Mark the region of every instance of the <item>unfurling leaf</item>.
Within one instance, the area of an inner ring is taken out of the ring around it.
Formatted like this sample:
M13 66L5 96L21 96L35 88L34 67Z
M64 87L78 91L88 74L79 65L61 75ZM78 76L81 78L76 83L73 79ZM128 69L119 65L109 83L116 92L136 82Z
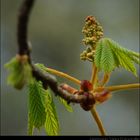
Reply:
M29 61L25 61L23 62L19 60L15 57L13 58L9 61L9 62L5 64L5 68L7 68L10 72L10 73L7 79L8 79L8 84L9 84L16 88L17 89L22 89L25 84L29 82L32 78L32 71L30 66L28 62Z
M37 81L34 79L32 83L30 83L29 88L29 102L28 125L28 132L31 136L33 132L34 127L40 129L40 127L44 126L48 135L58 135L59 125L58 118L57 120L57 115L55 109L55 108L52 97L49 90L47 90L43 89L42 83Z
M46 114L45 129L48 135L52 136L53 135L58 135L59 129L59 122L57 116L55 107L52 96L51 95L49 90L47 90L46 95L46 103L45 101L46 106L45 108Z
M120 46L119 44L112 40L108 38L102 38L97 44L97 46L95 56L95 63L98 69L102 70L107 73L112 71L116 67L121 67L131 72L135 75L137 75L136 69L134 63L139 64L140 64L140 54L130 50L128 50Z
M67 111L72 112L73 112L73 110L71 106L67 103L67 101L60 97L59 98L60 102L64 105Z
M136 77L137 75L136 69L134 63L139 64L140 62L139 63L140 59L140 54L130 50L124 48L114 41L110 39L106 38L105 39L105 43L111 48L113 52L115 57L114 59L117 67L121 67L127 70L128 71L132 72Z
M41 95L44 92L41 84L35 80L33 82L29 84L29 105L28 120L28 133L31 135L33 133L33 129L34 127L39 129L40 127L44 125L46 119L46 115L45 108L42 102Z
M110 47L106 45L104 45L104 41L102 39L98 44L97 42L97 47L95 57L95 63L97 67L101 70L102 70L107 73L111 72L114 68L115 66L114 58L113 57L113 53Z
M32 122L30 115L32 114L28 113L28 133L29 135L33 135L34 125L33 124L33 120Z

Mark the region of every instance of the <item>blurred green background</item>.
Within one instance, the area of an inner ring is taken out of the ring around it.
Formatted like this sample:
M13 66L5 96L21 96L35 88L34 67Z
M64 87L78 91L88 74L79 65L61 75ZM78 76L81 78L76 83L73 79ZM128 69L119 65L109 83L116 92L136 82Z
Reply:
M36 0L31 16L29 24L29 38L33 46L32 55L34 62L43 63L47 66L65 72L78 78L79 79L89 79L91 74L91 63L82 61L80 60L79 55L85 48L82 43L83 36L81 32L84 22L86 16L91 15L95 16L104 28L104 36L109 37L116 41L126 48L131 49L135 51L139 51L139 0ZM16 54L17 48L16 28L17 24L17 13L22 0L1 0L1 99L1 135L27 135L27 111L28 95L26 87L22 91L18 91L6 84L7 71L4 69L3 65L12 58ZM97 107L99 113L106 129L108 135L139 135L139 95L138 90L131 90L127 91L113 93L112 99ZM60 135L97 135L99 134L95 123L91 116L90 112L86 112L79 107L79 105L72 105L74 109L73 113L67 112L63 106L56 100L55 101L57 108L57 114L58 112L61 128ZM138 78L134 77L131 73L121 69L113 72L109 85L132 83L138 82ZM46 135L44 130L42 128L41 133L35 131L35 135ZM61 82L67 82L72 85L70 82L63 79L57 78Z

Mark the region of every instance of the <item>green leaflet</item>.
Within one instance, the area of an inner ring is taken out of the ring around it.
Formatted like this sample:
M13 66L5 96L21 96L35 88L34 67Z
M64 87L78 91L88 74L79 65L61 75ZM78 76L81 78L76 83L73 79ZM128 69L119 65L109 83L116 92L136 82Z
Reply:
M123 48L118 44L112 40L108 38L102 38L97 44L97 46L95 56L95 63L97 67L105 72L111 72L116 67L121 67L127 70L128 71L132 72L136 77L137 75L136 69L134 63L139 64L140 64L140 54L130 50Z
M28 114L28 133L29 135L33 135L34 126L33 121L32 121L30 116L32 115L29 113Z
M101 69L101 65L100 62L101 64L102 51L103 46L102 42L101 42L97 43L97 44L95 56L95 60L94 61L96 65L99 69Z
M95 63L97 67L101 70L102 70L107 73L111 72L114 68L115 64L112 50L105 44L103 40L101 40L97 45L95 56Z
M64 105L67 111L72 112L73 112L73 110L71 106L67 103L67 101L60 97L58 97L60 102Z
M40 127L44 125L46 119L46 115L45 108L42 102L41 96L43 93L44 92L41 84L34 79L35 80L31 83L30 83L28 87L29 87L29 105L28 120L28 133L31 135L33 133L33 129L34 127L40 129Z
M5 68L7 68L10 72L10 73L7 79L8 84L9 84L16 88L17 89L22 89L24 85L32 79L32 71L30 66L28 62L26 61L27 62L22 62L18 61L18 58L17 60L15 56L14 58L12 58L9 62L5 64Z
M48 135L58 135L59 125L58 118L57 120L57 115L55 109L55 105L54 105L52 97L49 90L44 90L41 82L37 82L34 78L34 80L29 86L29 105L28 122L28 132L31 136L33 133L33 131L34 127L40 129L41 126L45 126L46 131Z
M136 76L137 76L136 68L135 68L134 64L130 58L128 56L121 52L118 51L114 54L116 55L118 60L116 61L119 61L119 65L118 68L120 66L127 70L131 72Z
M50 91L47 91L46 96L47 94L46 98L46 102L47 100L46 105L46 116L45 129L48 135L52 136L54 135L58 135L59 129L59 122L57 116L55 107L52 96L51 97Z
M113 55L116 56L114 59L117 67L121 67L127 70L128 71L132 72L136 77L137 75L136 69L134 63L139 64L140 62L139 63L140 54L130 50L124 48L119 45L119 44L112 40L107 38L103 39L105 40L106 44L108 44L108 46L113 50L111 51L115 54Z
M114 47L114 49L123 53L127 55L127 56L130 55L130 57L136 57L137 59L140 58L140 54L131 50L129 50L125 48L124 48L121 46L116 42L108 38L104 38L104 41L109 44L109 46L113 49Z
M140 66L140 58L138 58L130 56L131 60L137 64L139 64Z

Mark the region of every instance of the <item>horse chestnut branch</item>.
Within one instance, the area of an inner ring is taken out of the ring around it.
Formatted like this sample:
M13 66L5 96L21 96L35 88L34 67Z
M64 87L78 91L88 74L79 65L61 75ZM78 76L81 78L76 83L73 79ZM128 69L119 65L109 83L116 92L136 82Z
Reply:
M30 55L30 50L31 50L28 42L27 35L27 29L29 17L29 15L31 11L32 5L33 7L34 0L24 0L24 1L19 11L18 20L17 32L18 48L18 55L19 57L26 56L28 59L29 63L31 66L33 75L38 81L42 81L43 85L43 86L46 90L48 87L48 85L55 94L56 95L60 96L69 102L79 103L86 102L87 102L88 99L89 101L89 96L92 96L92 95L86 96L83 94L77 95L79 94L74 95L68 92L60 86L58 85L57 80L54 76L48 73L44 72L38 68L38 67L33 64ZM90 97L91 98L93 97Z

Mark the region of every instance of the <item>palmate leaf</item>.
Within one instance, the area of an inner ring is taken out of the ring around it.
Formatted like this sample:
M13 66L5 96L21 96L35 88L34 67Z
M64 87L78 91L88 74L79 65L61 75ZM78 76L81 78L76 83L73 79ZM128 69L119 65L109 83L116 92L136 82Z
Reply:
M28 126L28 132L31 136L32 135L34 127L40 129L41 126L44 126L48 135L58 135L59 125L58 118L57 120L57 115L55 109L55 108L52 97L49 90L47 90L43 89L42 83L37 81L34 78L34 80L29 86L29 103Z
M67 103L67 101L60 97L59 98L60 102L64 105L67 111L72 112L73 112L73 110L71 106Z
M32 71L30 66L28 62L28 61L23 62L19 61L15 56L14 58L12 58L9 62L5 64L5 68L7 68L10 72L10 73L7 79L8 84L9 84L16 88L17 89L22 89L25 84L29 82L32 78Z
M132 72L136 77L137 74L136 69L134 63L139 64L140 64L140 54L133 51L122 48L119 44L112 40L108 38L102 38L97 44L97 46L95 56L95 63L97 67L105 72L111 72L116 67L121 67L127 70L128 71Z

